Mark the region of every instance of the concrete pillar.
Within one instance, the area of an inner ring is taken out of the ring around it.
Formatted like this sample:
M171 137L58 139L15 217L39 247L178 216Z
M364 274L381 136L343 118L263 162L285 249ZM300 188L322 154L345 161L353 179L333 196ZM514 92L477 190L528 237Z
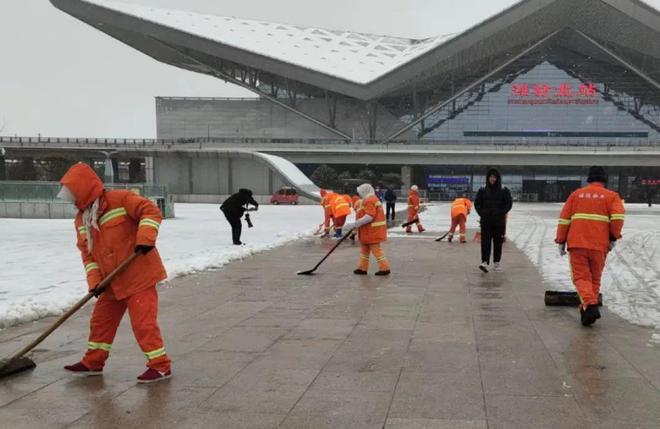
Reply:
M138 183L144 181L144 175L142 171L141 159L131 159L129 162L129 183Z
M412 186L412 170L413 170L412 166L406 165L405 165L401 167L401 173L402 187L407 190L408 189Z
M193 195L194 191L194 179L193 170L194 166L193 159L194 158L190 157L188 159L188 193Z
M5 159L4 155L0 155L0 180L7 180L6 171Z
M628 196L628 176L619 172L618 183L618 192L621 196L622 198L626 199Z
M227 185L228 193L230 195L234 193L233 186L233 172L232 159L230 156L227 160L227 181L228 187Z
M157 181L155 179L154 164L154 158L152 157L146 157L145 160L145 182L149 184L153 184Z

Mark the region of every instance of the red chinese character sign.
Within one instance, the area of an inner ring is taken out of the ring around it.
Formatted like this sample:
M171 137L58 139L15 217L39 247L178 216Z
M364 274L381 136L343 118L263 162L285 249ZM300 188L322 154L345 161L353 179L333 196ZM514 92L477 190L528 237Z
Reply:
M530 83L517 83L512 85L511 90L511 96L508 101L509 104L533 105L554 104L567 104L586 105L599 103L597 88L594 83L581 84L577 86L571 83L566 82L558 85L553 85L543 82L532 82Z

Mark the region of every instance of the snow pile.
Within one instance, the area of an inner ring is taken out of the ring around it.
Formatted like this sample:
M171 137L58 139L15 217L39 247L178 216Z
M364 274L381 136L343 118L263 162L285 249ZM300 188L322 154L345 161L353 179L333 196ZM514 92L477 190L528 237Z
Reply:
M72 220L61 220L0 219L0 233L4 239L0 243L0 264L2 275L0 279L0 328L61 313L85 294L86 288L85 277L78 250L75 246L75 235ZM195 271L221 266L227 263L311 234L322 220L322 210L317 206L261 206L259 210L250 214L255 228L248 229L244 224L242 240L249 244L245 246L232 246L230 227L216 205L176 204L177 218L163 221L158 246L170 278Z

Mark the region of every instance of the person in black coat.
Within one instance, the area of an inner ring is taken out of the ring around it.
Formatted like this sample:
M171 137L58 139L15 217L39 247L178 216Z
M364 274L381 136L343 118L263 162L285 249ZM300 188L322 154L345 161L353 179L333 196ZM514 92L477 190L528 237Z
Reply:
M512 209L512 198L509 190L501 185L501 175L497 169L491 168L488 172L486 178L486 186L479 190L475 199L474 206L480 217L481 233L481 263L478 268L484 272L488 272L488 268L490 260L491 246L491 241L493 246L493 259L495 270L499 271L502 252L502 244L505 231L507 213Z
M395 206L397 198L396 195L391 188L387 188L387 189L384 195L384 199L386 203L386 220L390 219L393 220L395 219Z
M220 207L232 228L232 237L234 245L241 245L243 244L240 239L242 229L241 218L247 210L248 203L258 209L258 203L253 198L251 189L239 189L239 191L225 200Z

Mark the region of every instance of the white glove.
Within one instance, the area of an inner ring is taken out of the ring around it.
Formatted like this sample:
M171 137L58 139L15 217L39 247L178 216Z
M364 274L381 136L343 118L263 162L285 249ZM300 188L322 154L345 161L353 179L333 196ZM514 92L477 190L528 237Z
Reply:
M558 252L561 257L565 256L567 252L566 251L566 243L559 243L557 244L558 248Z
M616 241L610 241L608 247L609 251L611 251L615 248L616 244Z

